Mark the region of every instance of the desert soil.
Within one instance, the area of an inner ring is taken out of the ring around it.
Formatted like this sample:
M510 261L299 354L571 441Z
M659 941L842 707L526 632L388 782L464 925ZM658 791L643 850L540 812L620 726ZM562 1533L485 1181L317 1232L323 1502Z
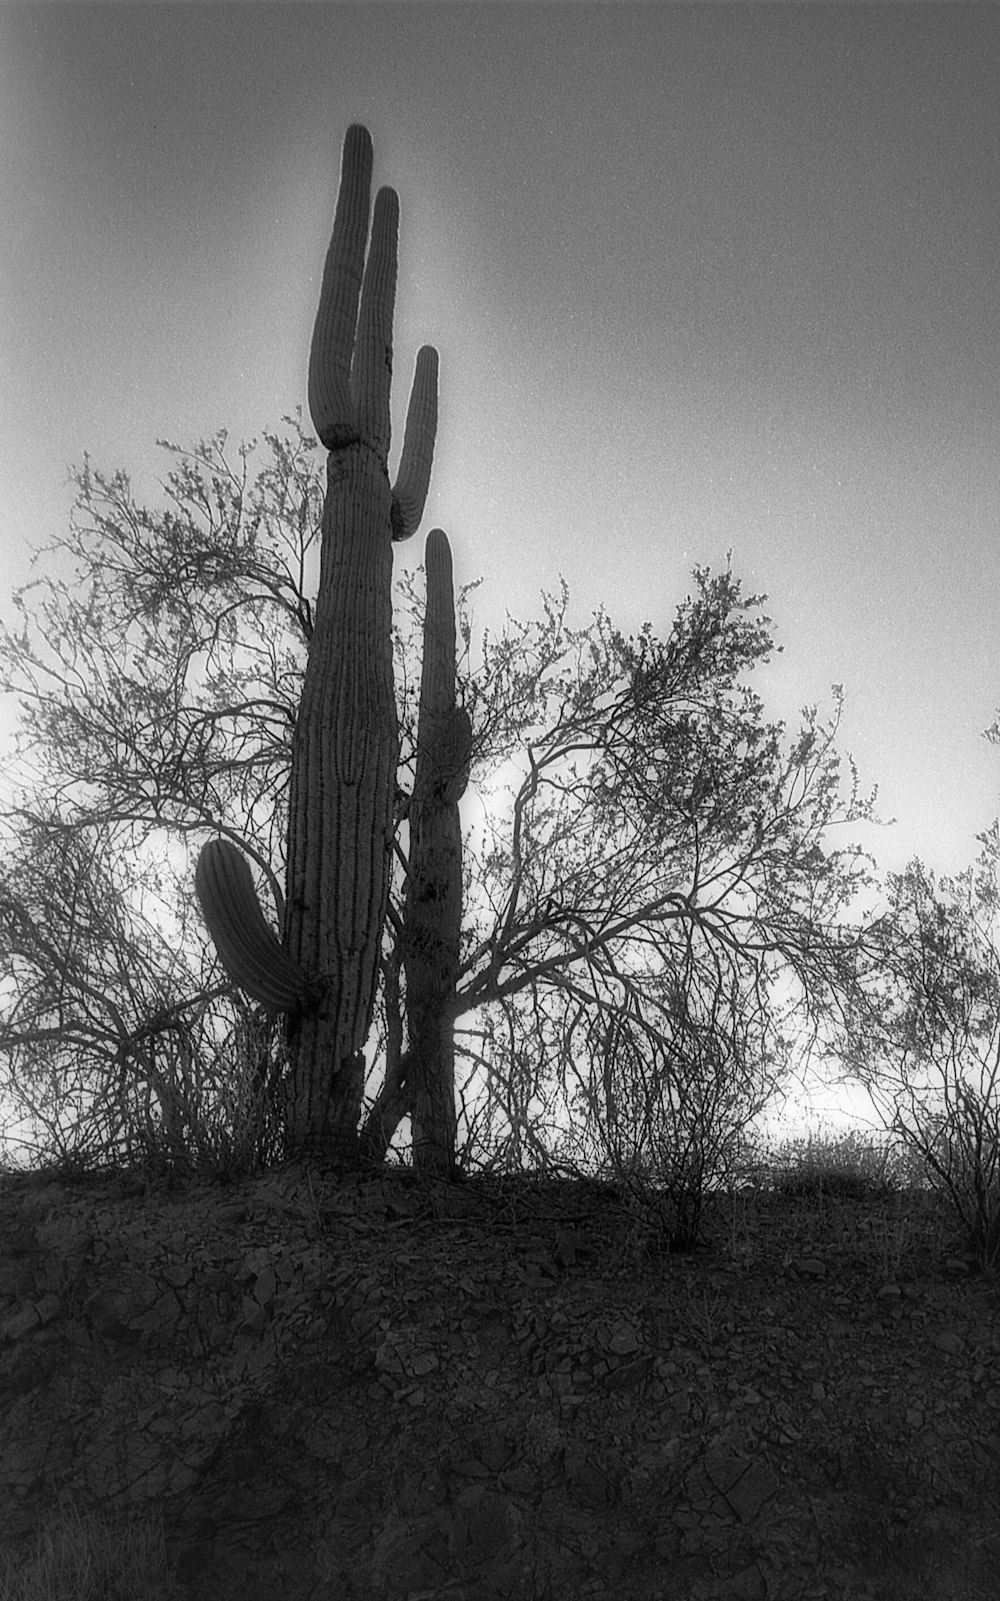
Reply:
M994 1601L1000 1594L1000 1301L997 1279L977 1274L946 1214L925 1196L847 1202L744 1197L712 1204L701 1250L667 1254L608 1192L565 1180L481 1179L453 1187L395 1172L342 1182L317 1170L293 1166L226 1184L73 1183L0 1177L0 1527L21 1553L63 1495L111 1520L161 1516L177 1596L240 1601L418 1601L613 1597L617 1601Z

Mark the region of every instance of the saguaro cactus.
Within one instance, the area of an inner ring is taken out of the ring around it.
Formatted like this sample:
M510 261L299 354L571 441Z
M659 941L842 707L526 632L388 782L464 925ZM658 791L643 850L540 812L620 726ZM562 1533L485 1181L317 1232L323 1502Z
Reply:
M288 1001L289 1072L286 1085L285 1128L290 1150L318 1150L338 1161L350 1157L355 1145L363 1079L362 1049L370 1026L389 889L398 734L392 670L391 627L392 541L409 537L419 525L429 482L437 415L437 354L426 346L418 354L398 475L391 488L388 475L392 331L397 259L398 198L386 187L376 195L369 248L365 261L373 152L368 130L355 124L345 137L339 195L311 346L308 401L317 435L329 452L319 586L302 694L293 736L283 937L270 946L250 918L245 939L217 939L218 953L233 977L268 1004ZM238 886L230 858L228 871L204 872L199 892L210 930L232 928L248 886Z
M426 600L414 787L409 806L409 856L403 924L403 953L408 1031L408 1073L415 1168L443 1173L453 1166L456 1121L454 1091L454 998L459 959L462 906L462 841L458 802L468 783L472 733L468 712L456 705L456 634L451 550L445 533L437 528L430 531L425 546Z

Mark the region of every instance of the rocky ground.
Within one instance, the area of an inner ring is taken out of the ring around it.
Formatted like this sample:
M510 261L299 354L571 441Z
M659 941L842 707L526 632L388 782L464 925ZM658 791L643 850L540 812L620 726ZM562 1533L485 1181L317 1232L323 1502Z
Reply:
M118 1540L143 1519L162 1527L165 1570L128 1594L211 1601L371 1601L724 1598L785 1601L979 1601L1000 1596L1000 1297L996 1278L976 1275L939 1209L921 1195L854 1202L764 1195L720 1201L706 1220L709 1249L672 1256L606 1191L566 1181L478 1179L460 1186L421 1183L398 1171L342 1184L316 1170L291 1167L235 1182L144 1186L131 1179L73 1182L0 1176L0 1513L11 1585L31 1567L37 1534L70 1514L95 1519Z

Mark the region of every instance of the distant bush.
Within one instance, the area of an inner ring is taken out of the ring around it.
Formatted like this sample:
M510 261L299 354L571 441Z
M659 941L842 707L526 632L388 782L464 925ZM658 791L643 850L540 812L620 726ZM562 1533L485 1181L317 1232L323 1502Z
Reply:
M892 1153L885 1147L863 1139L853 1130L835 1138L819 1134L807 1138L783 1142L777 1149L771 1172L771 1190L778 1196L797 1199L870 1200L884 1195L897 1186L896 1167Z

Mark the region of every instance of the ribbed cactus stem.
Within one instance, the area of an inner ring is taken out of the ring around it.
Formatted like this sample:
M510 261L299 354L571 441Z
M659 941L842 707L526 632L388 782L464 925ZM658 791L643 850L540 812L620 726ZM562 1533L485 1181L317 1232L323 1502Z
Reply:
M388 474L392 324L396 276L398 202L393 191L383 188L376 197L369 248L365 258L372 162L368 131L354 125L345 139L339 196L313 336L309 374L309 403L317 433L329 451L319 587L301 700L293 741L288 834L285 946L304 972L319 974L325 987L319 1004L292 1024L287 1128L293 1148L318 1147L336 1156L351 1143L348 1126L361 1107L350 1107L373 1010L389 890L398 738L391 641L392 541L413 534L423 513L433 452L437 405L437 356L429 347L418 355L397 485L391 489Z
M418 351L399 467L392 493L392 517L393 539L397 541L409 538L416 530L422 517L428 491L437 421L438 356L434 347L424 346Z
M430 530L425 546L426 599L420 703L420 741L415 786L418 792L423 785L434 784L439 790L445 780L452 793L464 768L466 777L454 799L462 794L468 779L467 763L472 735L467 713L456 705L456 630L452 560L448 538L440 528Z
M218 839L207 842L200 852L195 875L195 889L218 956L230 978L257 1002L271 1012L292 1012L307 1001L311 988L307 975L289 956L263 916L246 856L228 840Z
M320 299L310 352L308 390L309 409L321 443L331 452L357 438L351 384L351 367L367 237L373 150L370 135L362 125L352 125L346 133L343 150L340 187L333 229L324 267Z
M310 412L320 440L332 453L361 440L375 450L385 467L390 443L389 395L392 364L392 328L397 266L398 197L391 188L381 188L376 197L367 267L365 259L373 152L367 129L352 124L345 137L340 190L311 345L308 388ZM437 421L438 356L433 347L425 346L418 352L397 478L392 490L392 538L399 540L410 537L419 525L429 486Z
M418 1168L445 1171L453 1164L455 1131L454 1078L454 998L459 958L462 909L462 843L458 801L468 782L472 740L469 716L456 702L456 632L451 550L443 530L432 529L425 544L425 567L427 584L416 766L409 816L410 834L407 891L404 913L404 967L406 975L414 1162Z
M264 920L244 856L224 840L211 841L200 856L195 885L220 958L233 979L265 1007L288 1012L289 1067L284 1110L286 1145L290 1153L320 1152L335 1161L350 1160L356 1149L363 1080L363 1049L371 1022L390 884L398 736L392 665L391 616L392 542L413 535L424 513L437 421L437 354L428 346L418 353L397 480L391 487L388 472L393 317L397 264L398 199L392 189L379 190L368 236L373 151L368 130L353 124L345 138L335 219L324 271L309 360L309 407L318 436L329 451L318 595L292 745L283 936L279 941Z

